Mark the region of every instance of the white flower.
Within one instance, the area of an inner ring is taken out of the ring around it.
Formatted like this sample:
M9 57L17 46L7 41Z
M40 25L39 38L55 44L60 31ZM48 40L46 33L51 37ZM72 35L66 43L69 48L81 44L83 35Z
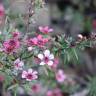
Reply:
M46 64L50 66L52 66L54 62L54 55L49 52L51 51L47 50L46 50L42 53L44 54L38 54L38 58L41 60L40 65L45 65Z
M15 60L14 63L14 68L17 70L22 70L24 65L24 62L22 60L21 62L19 58Z
M37 79L38 78L37 73L38 75L38 72L31 69L28 69L28 71L23 71L22 74L22 78L28 80L26 81L31 81Z

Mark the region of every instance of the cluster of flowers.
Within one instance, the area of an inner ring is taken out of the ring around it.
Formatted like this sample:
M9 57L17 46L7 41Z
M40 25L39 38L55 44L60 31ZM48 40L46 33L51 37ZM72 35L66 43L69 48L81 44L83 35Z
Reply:
M3 53L4 52L7 54L11 54L19 52L17 51L20 47L21 46L21 42L19 38L20 38L20 32L16 31L17 32L12 32L12 38L3 42L2 46L3 45L2 49L1 47ZM38 72L31 69L27 69L29 70L27 71L23 70L23 68L24 66L24 62L19 59L21 58L17 58L14 62L14 66L15 70L22 70L22 78L24 78L28 81L34 80L38 78L37 73L38 75ZM28 47L28 49L30 52L32 47L33 48L35 46L41 47L40 48L45 46L45 45L49 40L49 38L43 38L43 34L42 36L41 34L37 36L26 40L28 41L26 42ZM41 55L41 53L37 56L40 62L40 65L44 65L46 64L50 66L52 66L54 62L54 55L50 53L50 51L46 49ZM51 29L47 26L48 27L39 27L39 29L42 33L47 34L53 30Z
M42 27L41 26L38 28L41 33L42 34L39 34L35 37L29 38L26 40L24 41L26 41L27 49L29 52L32 51L33 51L34 47L38 47L40 50L42 49L42 51L39 52L41 53L38 53L36 57L37 57L39 62L38 63L43 66L43 65L47 65L49 67L53 69L56 69L57 67L57 66L59 62L58 58L55 58L54 54L51 53L49 49L45 47L48 42L50 41L50 37L48 37L49 35L48 34L51 32L53 32L53 29L49 28L48 26ZM18 53L18 51L22 45L22 40L20 39L21 35L20 32L16 31L11 33L12 37L10 39L3 41L3 43L0 51L5 53L6 54L10 55L11 53L11 55L15 53ZM30 81L34 80L38 78L38 73L37 71L32 69L33 68L30 68L26 70L25 71L24 65L25 65L23 61L22 61L20 57L19 57L15 59L13 65L14 68L12 69L16 71L21 71L21 75L22 79L25 79L26 81ZM56 71L58 70L56 70L55 75L56 80L61 83L64 82L65 78L66 80L66 76L63 71L64 70L59 69L61 70ZM45 35L48 35L47 38Z

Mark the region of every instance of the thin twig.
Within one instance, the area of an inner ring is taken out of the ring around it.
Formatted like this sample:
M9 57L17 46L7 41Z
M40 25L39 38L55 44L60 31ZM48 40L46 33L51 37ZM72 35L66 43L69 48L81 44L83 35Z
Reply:
M27 21L28 19L27 24L27 33L29 33L30 20L30 19L33 15L33 11L32 7L34 6L34 0L31 0L29 4L28 13L28 17Z

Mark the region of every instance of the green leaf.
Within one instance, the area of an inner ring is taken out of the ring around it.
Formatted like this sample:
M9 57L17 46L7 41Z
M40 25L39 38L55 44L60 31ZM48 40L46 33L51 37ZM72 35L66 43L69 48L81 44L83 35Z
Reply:
M75 48L72 48L73 53L75 56L77 61L79 59Z
M18 84L15 84L11 86L7 89L10 90L11 90L18 87Z
M90 82L88 87L89 91L89 92L88 96L96 96L96 77L93 77Z

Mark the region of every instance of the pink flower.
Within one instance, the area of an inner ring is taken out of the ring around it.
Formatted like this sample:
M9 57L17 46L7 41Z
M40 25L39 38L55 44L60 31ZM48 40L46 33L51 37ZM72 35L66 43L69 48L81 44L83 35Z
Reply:
M23 60L22 62L19 58L15 60L14 63L14 68L17 70L22 70L24 65L24 64Z
M49 52L51 51L47 50L46 50L42 53L44 54L38 54L38 58L41 60L40 65L45 65L46 64L50 66L52 66L54 62L54 55Z
M48 91L46 96L63 96L61 90L57 88L53 90L50 90Z
M14 32L12 32L12 34L13 38L18 39L20 36L20 32L16 31Z
M0 5L0 16L4 16L5 12L4 6L1 4Z
M53 31L53 29L48 27L49 26L41 27L43 26L39 26L39 31L45 34L47 34Z
M63 83L64 81L67 77L64 73L64 71L60 69L60 71L59 69L57 73L56 74L56 79L59 83Z
M19 40L15 39L11 39L7 41L6 40L3 44L5 53L6 52L7 53L15 52L17 48L18 49L20 47L20 43Z
M22 78L28 80L26 81L31 81L37 79L38 78L37 73L38 75L38 72L31 69L28 69L28 71L23 71L22 74Z
M49 38L43 38L43 36L41 35L39 35L36 37L28 39L27 43L29 47L30 46L34 46L33 45L37 46L42 47L49 41Z
M31 88L34 93L39 93L41 88L40 84L34 84L34 86L33 84Z

